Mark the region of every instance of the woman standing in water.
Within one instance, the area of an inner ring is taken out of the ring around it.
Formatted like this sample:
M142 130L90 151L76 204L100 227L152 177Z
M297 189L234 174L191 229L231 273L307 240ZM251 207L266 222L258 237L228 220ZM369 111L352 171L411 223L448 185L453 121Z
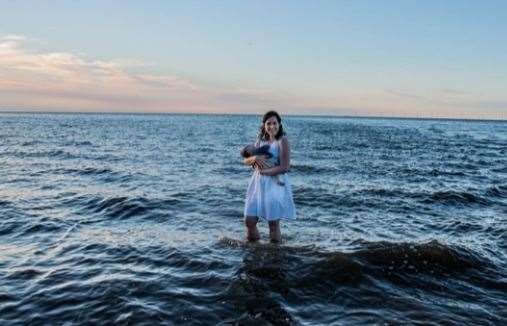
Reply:
M257 227L257 223L260 217L268 222L271 242L281 242L280 219L294 219L296 215L290 182L286 173L289 169L290 165L290 149L289 144L282 127L280 115L274 111L270 111L264 114L256 146L269 145L269 151L272 155L272 159L278 162L273 167L269 167L266 163L266 156L252 156L244 160L245 164L256 168L249 182L247 190L244 212L247 237L248 241L254 241L259 240L260 236ZM276 179L272 176L278 176Z

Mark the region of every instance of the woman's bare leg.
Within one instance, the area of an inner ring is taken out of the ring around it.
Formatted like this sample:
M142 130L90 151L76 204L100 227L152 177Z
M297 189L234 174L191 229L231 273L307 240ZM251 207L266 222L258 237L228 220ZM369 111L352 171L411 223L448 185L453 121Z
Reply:
M270 221L269 224L269 228L270 238L271 242L278 243L281 241L281 234L279 221Z
M258 218L256 217L250 216L246 216L245 219L246 230L247 240L250 241L256 241L260 239L260 235L258 230L257 227Z

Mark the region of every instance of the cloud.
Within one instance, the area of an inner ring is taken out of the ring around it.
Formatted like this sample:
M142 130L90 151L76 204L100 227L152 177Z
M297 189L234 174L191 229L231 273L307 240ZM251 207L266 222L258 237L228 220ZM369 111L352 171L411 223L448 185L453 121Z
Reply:
M274 97L270 99L268 94L245 90L223 89L200 85L192 81L178 76L149 74L129 71L129 68L142 68L148 66L139 60L125 59L116 59L108 61L91 59L69 52L39 52L31 50L26 43L27 38L17 35L8 35L0 38L0 95L0 109L7 109L89 111L130 111L153 112L238 112L259 111L257 106L267 103L275 105L280 101Z
M27 39L25 36L13 34L10 34L0 37L0 41L12 41L16 42L28 40Z
M181 76L147 73L149 66L152 72L154 67L139 60L127 58L116 58L109 60L99 60L71 52L36 51L30 45L34 40L21 35L10 34L0 37L0 110L120 112L172 112L261 113L268 109L276 109L282 113L379 116L487 118L506 118L506 99L479 95L449 87L435 90L391 89L336 89L326 94L309 93L310 85L302 91L294 90L279 91L238 87L212 87Z
M0 37L0 56L9 54L15 52L23 41L26 41L26 37L18 35L11 34Z

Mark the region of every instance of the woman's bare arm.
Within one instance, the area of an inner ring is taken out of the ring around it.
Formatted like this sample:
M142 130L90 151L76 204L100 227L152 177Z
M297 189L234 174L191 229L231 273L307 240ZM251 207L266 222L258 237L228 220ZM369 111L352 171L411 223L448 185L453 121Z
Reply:
M285 173L289 171L290 165L290 146L288 141L286 137L282 137L280 144L280 165L265 169L261 169L260 172L262 175L273 176Z

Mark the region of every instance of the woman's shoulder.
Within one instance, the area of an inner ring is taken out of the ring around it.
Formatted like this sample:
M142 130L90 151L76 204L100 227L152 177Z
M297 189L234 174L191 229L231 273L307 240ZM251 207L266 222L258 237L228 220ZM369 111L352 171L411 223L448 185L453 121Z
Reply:
M284 144L288 144L289 140L288 142L288 139L286 135L282 135L284 136L281 136L278 140L279 143Z
M282 151L285 150L289 149L290 145L289 144L288 138L284 135L285 136L280 137L277 142L279 147Z

